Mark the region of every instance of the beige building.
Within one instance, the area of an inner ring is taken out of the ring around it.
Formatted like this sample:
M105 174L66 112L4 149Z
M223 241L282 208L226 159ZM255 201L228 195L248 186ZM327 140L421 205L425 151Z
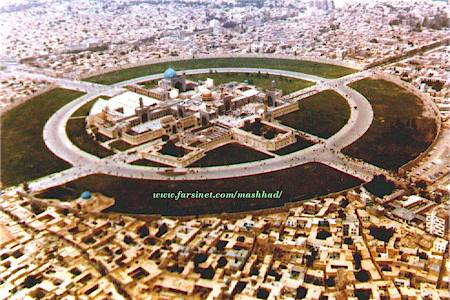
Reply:
M426 231L437 236L442 237L446 236L448 232L449 222L449 215L448 206L439 206L434 208L426 214Z

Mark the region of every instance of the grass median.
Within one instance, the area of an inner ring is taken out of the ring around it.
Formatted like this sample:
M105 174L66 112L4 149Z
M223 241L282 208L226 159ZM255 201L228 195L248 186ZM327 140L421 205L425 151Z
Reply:
M167 68L171 67L177 70L199 69L206 68L222 68L233 67L264 68L285 70L299 72L318 76L326 78L337 78L354 73L356 70L346 67L309 61L288 59L264 58L222 58L192 59L152 64L135 67L114 71L86 78L86 81L109 85L123 81L148 75L163 73Z
M105 96L100 96L88 102L79 108L71 117L68 121L66 125L66 131L67 135L73 144L82 150L86 152L94 155L101 158L109 156L115 153L110 150L103 147L96 141L86 132L85 125L85 118L89 113L92 107L99 98L108 99L110 98Z
M271 158L271 156L240 144L236 143L230 143L225 145L207 152L205 156L190 166L191 167L207 167L216 166L237 164L251 162Z
M326 90L303 99L299 100L299 110L277 118L278 121L287 126L324 138L328 138L337 132L346 124L350 117L350 108L345 98L334 91L330 90Z

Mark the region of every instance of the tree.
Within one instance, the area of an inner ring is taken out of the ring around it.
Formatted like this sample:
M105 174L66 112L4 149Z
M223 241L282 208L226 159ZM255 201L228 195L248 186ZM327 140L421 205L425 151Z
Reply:
M317 233L317 238L323 240L324 240L331 236L331 233L325 230L322 230Z
M371 290L358 289L355 292L355 296L359 299L357 300L362 300L371 299Z
M301 286L299 286L296 291L296 299L303 299L305 298L307 293L307 289Z
M149 230L148 228L145 224L140 227L139 227L137 231L140 237L143 238L149 235Z
M370 277L370 275L368 271L362 269L361 271L356 272L355 277L358 281L362 282L366 282L369 281Z
M253 126L252 133L255 135L260 135L261 133L261 127L262 129L261 121L260 119L256 119L254 123L253 122Z
M428 257L427 253L423 252L418 252L418 255L420 259L422 259L427 260L428 258Z
M160 151L161 154L168 155L177 157L181 157L184 155L184 151L183 148L177 147L173 141L172 140L168 140L162 147L162 148Z
M365 188L371 193L377 196L378 197L382 197L391 193L395 188L395 183L391 181L386 179L385 175L376 175L370 182L365 185Z
M126 244L133 244L134 242L132 238L130 237L132 236L126 235L123 240Z
M209 267L202 271L201 278L206 279L212 279L214 276L215 272L213 268L211 267L213 266L209 266Z
M426 189L427 187L427 182L424 180L419 180L415 182L415 186L420 189Z
M317 255L317 251L313 249L312 249L310 254L309 254L305 256L307 261L306 262L307 266L311 268L313 265L316 255Z
M345 198L340 201L342 202L339 202L339 206L343 208L346 208L347 206L350 202L347 198Z
M361 264L362 256L360 253L361 252L357 252L353 254L354 263L355 267L355 269L359 269L361 268Z
M164 223L163 223L159 226L158 231L156 234L156 237L160 237L166 233L167 233L168 229L167 225Z
M26 288L31 288L37 284L39 284L42 280L42 279L37 277L34 275L28 275L23 282L23 286Z
M348 245L352 245L353 243L353 239L350 237L345 237L344 240L344 244Z
M196 264L197 265L206 261L208 257L209 256L203 253L197 253L196 255L195 253L194 260L194 264Z
M225 257L221 256L219 259L217 264L218 268L223 268L227 263L227 259Z
M35 202L32 202L31 204L31 208L32 212L36 215L38 215L45 211L45 207L44 209L42 206Z
M325 281L326 286L331 287L335 286L335 277L328 277Z
M261 288L260 287L257 291L257 295L256 295L258 299L267 299L270 293L267 289Z
M375 238L381 241L383 241L387 243L393 235L395 231L395 229L393 228L387 228L384 226L378 227L374 225L371 225L369 228L370 234Z
M272 129L271 129L267 131L264 135L265 138L270 140L271 139L275 138L275 131Z

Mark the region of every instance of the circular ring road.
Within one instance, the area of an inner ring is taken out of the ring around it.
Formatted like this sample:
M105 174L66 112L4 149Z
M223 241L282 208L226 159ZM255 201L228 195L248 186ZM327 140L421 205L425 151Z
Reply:
M163 172L174 168L162 167L152 167L131 165L123 161L123 153L101 159L84 151L73 145L66 133L66 123L76 110L89 101L100 95L110 92L117 92L127 85L148 80L156 80L162 78L163 74L150 75L121 82L87 94L69 103L56 112L47 122L44 128L43 137L48 148L57 156L75 166L80 166L91 174L98 173L138 179L165 180L198 180L227 178L253 175L281 170L312 162L321 162L331 166L336 162L343 161L339 151L359 139L369 128L373 119L373 110L367 99L353 89L346 87L348 83L367 77L367 72L360 72L336 79L327 79L303 73L281 70L254 68L212 68L210 69L197 69L181 71L187 75L196 74L206 74L211 71L221 73L256 73L260 72L312 81L317 84L309 88L299 91L292 94L304 95L306 91L317 92L328 89L334 90L345 98L350 108L350 117L345 125L331 137L310 147L285 155L263 160L239 164L209 167L176 169L182 171L174 176Z

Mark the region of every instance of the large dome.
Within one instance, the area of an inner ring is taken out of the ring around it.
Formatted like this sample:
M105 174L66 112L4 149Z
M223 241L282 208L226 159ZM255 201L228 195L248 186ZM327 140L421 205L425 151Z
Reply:
M205 89L204 91L203 89L202 96L202 100L207 101L208 101L212 100L212 93L209 89Z
M164 73L164 79L170 79L177 76L176 71L172 68L168 68Z
M81 199L86 200L90 199L92 195L91 194L89 191L84 191L81 195Z

